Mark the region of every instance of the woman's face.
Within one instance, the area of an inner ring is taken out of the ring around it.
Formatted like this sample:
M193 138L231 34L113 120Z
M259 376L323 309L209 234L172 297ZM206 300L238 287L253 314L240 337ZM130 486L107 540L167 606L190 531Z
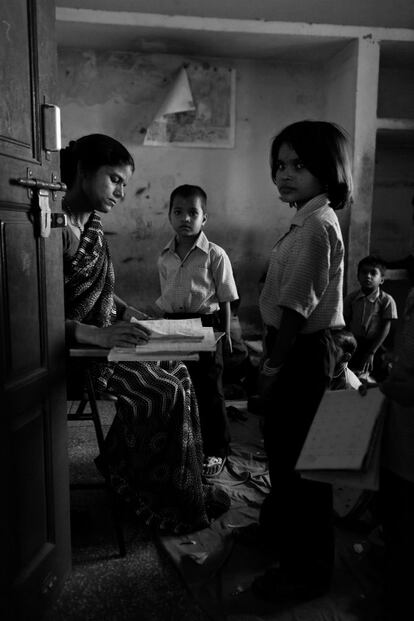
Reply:
M281 200L290 203L295 203L298 209L308 201L324 191L322 184L306 167L292 147L288 143L283 143L279 150L277 162L276 177L276 185L279 191Z
M91 174L84 174L82 177L82 189L92 207L92 209L103 213L108 213L116 206L118 202L124 198L125 192L125 188L133 173L131 165L122 165L114 166L106 165L101 167Z

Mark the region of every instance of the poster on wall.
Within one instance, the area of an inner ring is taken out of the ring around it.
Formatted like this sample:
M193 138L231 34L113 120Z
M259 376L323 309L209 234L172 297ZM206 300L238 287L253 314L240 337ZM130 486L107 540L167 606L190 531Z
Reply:
M233 148L235 143L235 70L227 67L219 67L205 63L201 64L189 64L180 68L146 132L143 145L152 146L164 146L168 145L188 147Z

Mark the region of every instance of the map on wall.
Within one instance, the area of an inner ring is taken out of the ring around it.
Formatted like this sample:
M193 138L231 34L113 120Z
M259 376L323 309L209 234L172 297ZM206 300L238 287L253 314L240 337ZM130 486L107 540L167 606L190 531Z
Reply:
M191 147L234 148L235 122L235 70L227 67L219 67L205 63L201 65L191 64L181 68L174 80L151 124L147 129L143 145L154 146L164 146L169 145Z

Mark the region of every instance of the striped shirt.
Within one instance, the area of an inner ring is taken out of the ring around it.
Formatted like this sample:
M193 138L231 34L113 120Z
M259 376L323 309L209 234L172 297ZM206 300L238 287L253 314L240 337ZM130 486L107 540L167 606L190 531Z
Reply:
M161 296L156 300L156 304L165 312L172 313L193 313L208 314L219 310L219 303L230 302L238 299L238 294L229 257L221 247L209 241L202 231L193 246L182 260L175 251L175 237L171 240L163 250L158 260L158 266L161 289Z
M284 307L294 310L307 319L301 332L306 334L329 328L339 328L344 326L342 297L344 262L344 246L339 222L334 210L329 206L327 197L323 193L307 202L293 217L289 231L277 241L272 251L266 279L260 298L260 308L264 324L279 328Z

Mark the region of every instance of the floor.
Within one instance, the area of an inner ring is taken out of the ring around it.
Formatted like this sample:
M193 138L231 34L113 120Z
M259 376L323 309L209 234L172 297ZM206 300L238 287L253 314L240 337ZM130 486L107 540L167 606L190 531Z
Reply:
M232 498L232 509L206 529L184 537L158 537L136 524L132 516L124 515L124 527L127 543L127 557L119 558L106 496L101 490L92 492L74 491L71 496L73 570L57 603L42 621L240 621L379 621L381 617L380 595L381 591L382 544L379 530L372 522L370 510L361 506L357 520L344 519L360 500L359 495L351 490L336 490L337 534L337 554L335 575L331 591L328 596L301 605L285 608L258 600L250 590L251 581L271 563L264 547L245 547L234 538L235 529L256 520L261 502L268 489L268 479L261 435L261 416L247 412L246 401L228 401L231 408L232 452L224 470L216 482L227 490ZM92 461L96 451L93 431L88 422L69 423L69 443L72 480L100 478ZM104 420L108 426L114 413L112 404L104 404Z

